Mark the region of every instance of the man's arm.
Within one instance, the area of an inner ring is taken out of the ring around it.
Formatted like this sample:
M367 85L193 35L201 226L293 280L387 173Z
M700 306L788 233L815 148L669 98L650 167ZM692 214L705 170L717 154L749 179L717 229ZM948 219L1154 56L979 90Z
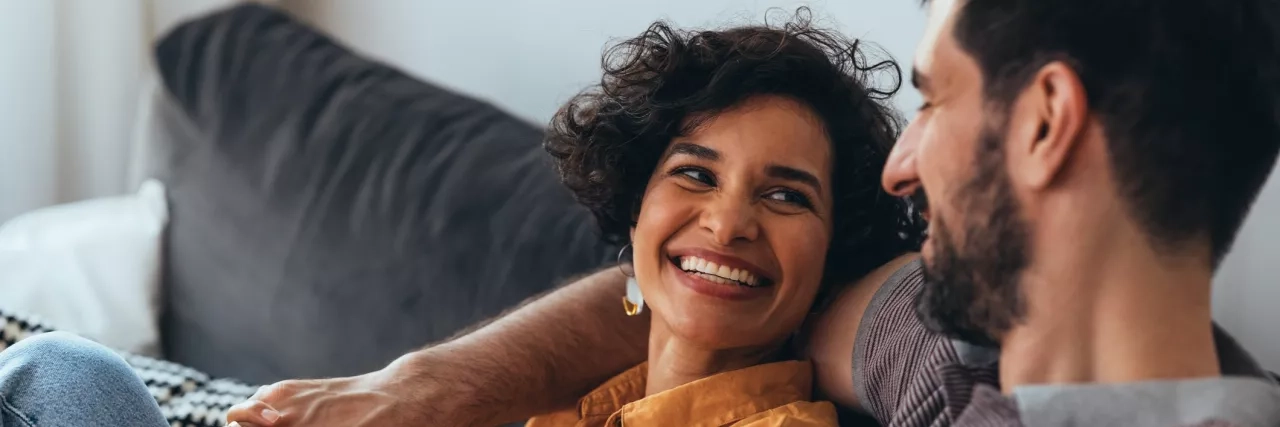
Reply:
M916 313L917 298L924 287L923 266L914 253L883 266L843 292L833 306L815 325L812 350L816 368L816 382L827 397L875 418L881 425L898 424L908 417L907 423L934 425L956 415L954 409L963 406L974 383L995 383L996 372L986 350L962 348L944 336L929 330Z
M611 376L645 360L647 348L648 316L627 317L621 305L625 278L616 268L608 268L534 300L471 333L402 357L380 371L358 377L323 380L287 381L263 388L249 401L236 406L228 414L228 421L238 421L245 425L299 426L496 425L571 406L582 395Z
M844 288L816 321L809 337L808 354L815 366L815 383L823 397L847 408L857 408L863 412L870 412L864 402L860 402L855 390L853 370L855 345L864 316L873 298L893 275L906 265L919 257L916 252L898 257Z
M463 412L491 415L485 422L511 422L574 405L579 398L610 377L645 360L648 346L649 315L630 317L625 314L621 300L625 292L625 278L617 268L608 268L533 301L477 330L444 344L426 349L418 357L410 356L411 369L445 384L467 383L463 388L472 394L460 408ZM457 374L442 375L438 366L441 361Z

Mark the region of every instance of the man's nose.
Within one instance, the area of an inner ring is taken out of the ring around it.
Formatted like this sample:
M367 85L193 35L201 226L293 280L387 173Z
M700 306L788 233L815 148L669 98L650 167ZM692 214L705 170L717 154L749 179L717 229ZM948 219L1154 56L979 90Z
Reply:
M887 192L893 195L903 197L911 195L919 189L920 183L916 163L918 144L917 132L914 126L909 126L904 131L891 151L882 174L882 185Z

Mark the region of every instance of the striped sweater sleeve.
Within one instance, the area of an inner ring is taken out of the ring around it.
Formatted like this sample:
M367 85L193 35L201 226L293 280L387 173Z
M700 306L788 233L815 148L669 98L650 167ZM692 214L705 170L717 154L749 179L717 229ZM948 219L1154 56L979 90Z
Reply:
M973 367L965 364L961 353L964 349L943 336L928 330L916 315L915 300L923 286L922 262L917 260L906 265L890 276L873 297L861 320L855 343L853 365L855 391L864 411L872 415L881 425L915 427L949 426L963 410L975 385L982 383L995 384L997 371L993 363Z

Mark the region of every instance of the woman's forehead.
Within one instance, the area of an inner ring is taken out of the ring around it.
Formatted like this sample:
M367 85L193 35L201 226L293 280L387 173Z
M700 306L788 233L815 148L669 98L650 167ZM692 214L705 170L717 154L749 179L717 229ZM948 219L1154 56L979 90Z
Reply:
M756 160L774 162L799 163L787 166L813 168L815 172L823 172L830 162L831 146L821 119L811 109L797 101L782 96L761 96L751 98L739 105L712 116L702 118L701 123L685 137L680 139L714 150L725 158L738 157L742 160Z

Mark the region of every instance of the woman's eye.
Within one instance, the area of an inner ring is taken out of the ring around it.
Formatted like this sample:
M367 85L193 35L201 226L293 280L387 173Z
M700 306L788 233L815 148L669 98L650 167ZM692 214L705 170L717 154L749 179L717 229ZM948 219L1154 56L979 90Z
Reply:
M675 171L675 173L705 185L711 186L715 185L714 180L710 174L704 170L693 168L682 168Z
M798 191L790 190L778 190L765 195L768 199L807 208L812 208L812 204L808 197Z

